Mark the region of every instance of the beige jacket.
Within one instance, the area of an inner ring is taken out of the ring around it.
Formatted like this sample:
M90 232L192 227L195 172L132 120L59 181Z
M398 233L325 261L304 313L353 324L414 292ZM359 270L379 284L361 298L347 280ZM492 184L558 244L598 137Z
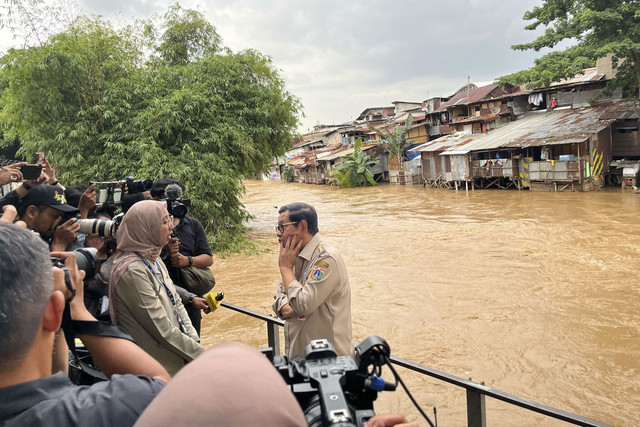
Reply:
M351 302L351 291L346 266L339 252L323 242L317 233L298 255L294 269L296 280L289 285L288 294L285 293L283 284L279 283L272 307L275 313L282 318L281 310L287 303L298 313L298 317L285 319L285 338L286 354L290 359L296 356L305 357L305 349L311 340L324 338L332 343L338 355L354 355L354 347L352 343Z
M151 272L141 259L131 263L117 284L115 294L117 301L115 306L118 323L126 332L130 334L138 345L163 365L166 370L173 376L187 363L191 361L203 352L203 348L199 343L199 338L189 319L188 315L161 259L158 260L164 279L175 300L177 309L180 313L187 327L187 334L181 332L176 312L159 278ZM157 266L153 265L153 269L157 271Z

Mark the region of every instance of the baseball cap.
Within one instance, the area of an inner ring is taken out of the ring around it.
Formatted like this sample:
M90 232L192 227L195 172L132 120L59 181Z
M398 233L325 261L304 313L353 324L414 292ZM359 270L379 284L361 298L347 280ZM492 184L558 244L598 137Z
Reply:
M21 203L25 208L32 205L39 206L48 206L62 212L79 212L78 209L66 203L66 198L64 192L60 187L45 184L43 185L38 185L31 188L26 196L21 199Z

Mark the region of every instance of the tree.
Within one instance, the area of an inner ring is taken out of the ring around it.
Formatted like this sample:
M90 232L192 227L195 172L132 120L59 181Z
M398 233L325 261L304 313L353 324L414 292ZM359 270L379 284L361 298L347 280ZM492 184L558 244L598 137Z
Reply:
M0 121L4 125L6 138L20 137L22 153L28 158L40 150L59 163L59 179L66 183L119 179L131 175L141 178L171 177L183 181L193 204L191 213L202 221L214 247L220 249L234 243L248 215L239 200L243 188L240 178L254 175L267 168L273 158L282 155L292 144L300 108L300 102L287 91L283 81L269 58L254 50L236 52L222 50L219 35L200 13L172 6L158 29L152 22L140 21L118 32L103 20L80 17L69 27L40 46L12 50L0 60L0 87L2 91Z
M361 148L363 141L359 137L354 144L354 150L352 154L344 158L339 164L334 167L330 184L337 184L343 187L364 186L368 182L373 185L377 185L370 169L379 162L376 155L367 155Z
M570 41L571 46L561 51L552 51L535 60L535 66L530 69L501 77L498 83L525 83L531 86L538 87L572 77L583 72L583 69L594 66L597 59L612 54L613 67L618 69L615 78L608 82L605 94L609 94L617 87L624 87L626 96L635 100L637 108L638 90L640 86L640 0L544 0L543 4L525 13L523 19L532 22L524 27L528 30L534 30L541 26L546 27L545 33L531 42L512 46L515 50L532 50L539 51L544 48L553 48L563 41Z
M404 127L399 126L395 126L393 133L386 129L381 130L370 126L370 129L376 132L381 138L380 142L388 153L392 156L397 156L399 163L400 171L404 173L404 153L409 146L415 141L406 139L406 135L413 121L413 116L409 114L405 123Z

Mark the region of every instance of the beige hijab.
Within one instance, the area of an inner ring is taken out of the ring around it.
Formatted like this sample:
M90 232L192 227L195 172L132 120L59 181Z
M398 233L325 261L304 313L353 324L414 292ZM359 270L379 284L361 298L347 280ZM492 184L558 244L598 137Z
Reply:
M145 410L136 423L136 427L174 426L178 425L201 426L255 426L298 427L307 426L302 410L280 374L273 366L266 357L256 350L239 343L221 343L206 351L181 369ZM176 408L190 408L186 411L175 410Z
M109 290L110 312L112 322L116 323L115 308L115 287L131 263L139 259L136 252L153 263L159 255L164 244L164 238L161 234L162 220L166 212L166 202L152 201L147 200L134 204L124 216L116 234L117 249L111 274Z

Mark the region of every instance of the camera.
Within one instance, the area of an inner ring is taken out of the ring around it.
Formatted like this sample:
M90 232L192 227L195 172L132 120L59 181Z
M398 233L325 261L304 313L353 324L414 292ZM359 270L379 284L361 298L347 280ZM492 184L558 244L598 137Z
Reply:
M96 199L96 205L109 204L118 205L122 203L123 193L130 194L142 192L150 190L153 184L152 179L136 179L130 176L118 181L90 182L96 185L94 188L97 194Z
M165 197L167 204L167 210L169 214L176 218L181 219L185 217L187 213L187 208L191 206L190 199L182 199L183 192L180 186L176 184L168 184L164 191Z
M97 249L95 248L88 247L78 249L72 252L76 257L76 262L78 269L85 272L85 276L84 280L87 280L91 278L95 275L103 261L97 257ZM52 265L61 269L65 272L65 284L71 291L73 289L68 271L63 258L50 257Z
M78 219L78 223L80 227L79 232L86 234L97 234L102 237L114 237L121 222L124 214L119 214L111 220L91 219Z
M305 350L305 358L297 357L290 362L286 356L276 356L272 358L273 365L279 371L303 410L308 426L360 426L375 414L373 407L378 391L395 389L397 385L388 383L379 377L382 365L386 363L391 352L385 340L377 336L370 336L357 346L355 359L349 356L337 356L332 344L325 339L312 340Z
M42 170L42 164L25 164L20 166L20 171L22 174L24 180L35 180L39 178L41 174Z
M190 205L190 199L182 199L178 200L172 199L166 199L167 205L167 210L169 214L176 218L180 218L181 219L185 217L187 213L187 209Z

